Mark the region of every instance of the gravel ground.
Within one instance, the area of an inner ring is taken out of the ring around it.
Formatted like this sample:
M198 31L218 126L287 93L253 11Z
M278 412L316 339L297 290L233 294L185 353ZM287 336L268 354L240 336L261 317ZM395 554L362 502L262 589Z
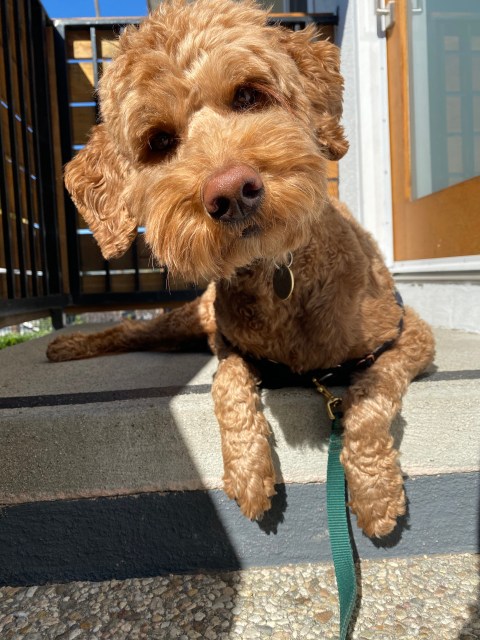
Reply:
M333 570L330 565L308 565L253 569L230 573L167 576L96 583L84 582L26 587L7 587L0 589L0 640L66 640L207 639L258 639L289 640L297 638L330 640L337 637L338 624L337 603ZM427 639L432 640L471 640L480 638L480 622L478 596L478 557L471 555L452 555L378 561L361 561L361 603L351 640Z

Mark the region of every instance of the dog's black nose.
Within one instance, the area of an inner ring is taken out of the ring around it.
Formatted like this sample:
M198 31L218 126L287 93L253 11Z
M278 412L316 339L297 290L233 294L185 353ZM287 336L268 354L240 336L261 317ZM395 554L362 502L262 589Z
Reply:
M264 188L260 175L252 168L244 164L237 164L215 173L206 180L203 190L203 202L208 213L216 220L229 223L242 221L257 211L263 198Z

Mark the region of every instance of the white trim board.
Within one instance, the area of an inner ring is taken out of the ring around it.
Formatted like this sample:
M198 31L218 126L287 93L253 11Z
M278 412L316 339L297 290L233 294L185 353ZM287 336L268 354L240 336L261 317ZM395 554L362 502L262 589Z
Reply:
M393 266L393 244L390 156L387 70L385 37L379 30L372 3L339 0L339 32L341 39L342 59L341 70L345 80L344 115L343 121L347 137L350 143L350 150L339 164L339 195L357 218L376 238L389 266Z
M403 261L397 261L392 264L391 269L394 273L403 274L414 273L416 274L442 272L468 272L480 270L480 255L475 255L471 256L464 256L445 258ZM469 280L471 278L465 274Z

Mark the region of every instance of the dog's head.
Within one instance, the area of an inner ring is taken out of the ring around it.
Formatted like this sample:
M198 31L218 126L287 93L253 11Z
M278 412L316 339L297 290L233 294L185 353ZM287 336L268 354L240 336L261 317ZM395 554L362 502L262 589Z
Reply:
M337 48L328 42L315 39L315 30L294 31L266 25L268 17L253 1L205 0L189 3L184 0L167 0L138 28L128 27L118 41L118 53L103 75L99 88L102 122L94 128L88 143L66 167L66 184L72 198L92 230L106 258L119 256L129 247L139 224L146 227L145 237L158 261L188 279L226 277L259 257L274 258L307 242L312 223L320 217L326 197L325 159L339 159L348 149L340 123L343 87Z

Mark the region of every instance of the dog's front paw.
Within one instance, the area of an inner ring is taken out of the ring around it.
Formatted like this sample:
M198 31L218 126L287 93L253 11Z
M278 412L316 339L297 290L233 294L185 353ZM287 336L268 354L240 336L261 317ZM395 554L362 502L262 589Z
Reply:
M59 362L78 359L85 358L90 356L89 349L89 338L87 335L80 333L73 333L71 334L59 336L49 343L46 353L48 360L55 362Z
M271 506L271 499L276 493L274 486L275 482L275 475L272 465L266 474L262 475L255 471L248 472L246 469L232 470L226 470L224 477L224 490L228 497L236 500L243 514L251 520L260 520L265 512L269 510Z
M367 536L380 538L386 536L392 532L396 525L398 517L405 514L405 498L403 489L394 497L384 496L382 491L377 494L371 492L368 499L354 497L350 500L349 505L356 516L358 525L365 533ZM370 500L375 501L372 506Z
M405 497L401 472L396 460L384 461L384 465L373 465L371 460L356 459L354 464L345 455L343 459L349 490L350 500L349 505L357 519L358 526L370 537L383 537L392 532L396 525L397 518L405 514L406 510Z

